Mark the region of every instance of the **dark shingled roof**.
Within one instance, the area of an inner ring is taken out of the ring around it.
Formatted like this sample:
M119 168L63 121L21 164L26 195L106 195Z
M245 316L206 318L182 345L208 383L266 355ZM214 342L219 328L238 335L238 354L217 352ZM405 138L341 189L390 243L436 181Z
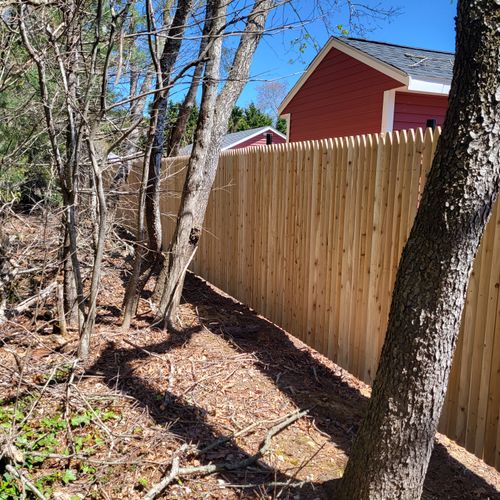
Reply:
M338 40L373 57L402 71L413 78L422 79L435 79L441 81L451 82L454 59L454 53L403 46L388 43L354 38L340 37Z
M255 128L237 132L228 134L225 135L222 141L221 150L231 147L233 144L242 142L248 138L258 134L261 130L263 132L268 131L275 133L280 133L271 126L265 126L263 127ZM180 156L186 155L190 155L192 148L192 143L178 150Z

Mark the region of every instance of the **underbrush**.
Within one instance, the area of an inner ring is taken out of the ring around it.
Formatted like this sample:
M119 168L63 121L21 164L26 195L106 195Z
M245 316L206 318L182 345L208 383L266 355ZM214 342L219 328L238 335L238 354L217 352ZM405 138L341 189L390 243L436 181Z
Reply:
M54 491L75 482L86 483L106 480L105 475L96 476L97 469L92 464L92 457L105 451L108 445L107 427L106 422L119 419L121 415L110 406L97 407L84 410L71 410L65 404L52 405L39 393L35 392L12 401L0 401L0 428L4 436L4 447L10 450L9 457L4 457L3 472L0 482L0 499L18 498L29 492L29 483L33 483L40 493L49 498ZM6 469L6 464L9 460L24 470L22 479ZM58 376L45 383L61 382L61 372ZM74 494L70 499L75 500L82 497Z

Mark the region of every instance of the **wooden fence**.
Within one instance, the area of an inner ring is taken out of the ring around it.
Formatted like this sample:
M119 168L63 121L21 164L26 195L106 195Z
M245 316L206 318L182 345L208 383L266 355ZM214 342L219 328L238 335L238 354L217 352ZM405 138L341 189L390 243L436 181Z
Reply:
M279 145L226 152L221 155L215 187L209 204L203 237L192 267L194 271L319 351L359 378L369 383L373 381L385 333L393 285L400 255L412 225L427 172L430 167L439 134L428 129L424 134L421 130ZM439 430L500 470L500 428L499 424L500 392L500 212L498 202L483 239L470 282L461 331ZM186 158L168 162L170 177L163 183L166 193L162 199L165 238L170 237L182 187Z

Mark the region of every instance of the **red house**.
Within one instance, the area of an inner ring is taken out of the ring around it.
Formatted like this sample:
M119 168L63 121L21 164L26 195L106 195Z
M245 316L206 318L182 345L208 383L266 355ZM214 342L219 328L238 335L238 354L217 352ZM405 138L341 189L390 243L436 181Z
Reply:
M446 112L454 59L453 53L416 48L352 38L340 38L332 37L318 54L278 108L279 115L288 120L288 141L297 141L391 131L427 126L429 120L435 120L435 125L442 125Z
M221 146L221 151L224 151L232 149L239 149L254 146L287 143L287 137L283 134L271 126L264 126L258 128L250 129L238 132L226 134L223 138ZM179 155L190 155L192 148L192 143L179 150Z

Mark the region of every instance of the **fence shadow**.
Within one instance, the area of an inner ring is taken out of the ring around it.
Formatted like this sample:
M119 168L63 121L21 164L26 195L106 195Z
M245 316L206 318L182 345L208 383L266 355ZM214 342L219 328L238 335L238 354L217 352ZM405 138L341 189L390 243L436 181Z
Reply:
M309 349L302 349L291 341L284 331L258 315L251 309L227 296L219 294L205 281L191 273L186 277L183 298L195 306L203 318L209 318L209 322L203 326L216 334L221 335L244 352L251 352L260 362L257 366L284 394L300 408L311 408L310 415L321 432L328 434L334 443L348 453L367 406L367 398L357 389L345 381L341 371L336 371L315 358ZM494 487L465 467L451 456L443 445L437 444L432 456L424 487L424 498L431 499L454 498L498 498L498 493Z

